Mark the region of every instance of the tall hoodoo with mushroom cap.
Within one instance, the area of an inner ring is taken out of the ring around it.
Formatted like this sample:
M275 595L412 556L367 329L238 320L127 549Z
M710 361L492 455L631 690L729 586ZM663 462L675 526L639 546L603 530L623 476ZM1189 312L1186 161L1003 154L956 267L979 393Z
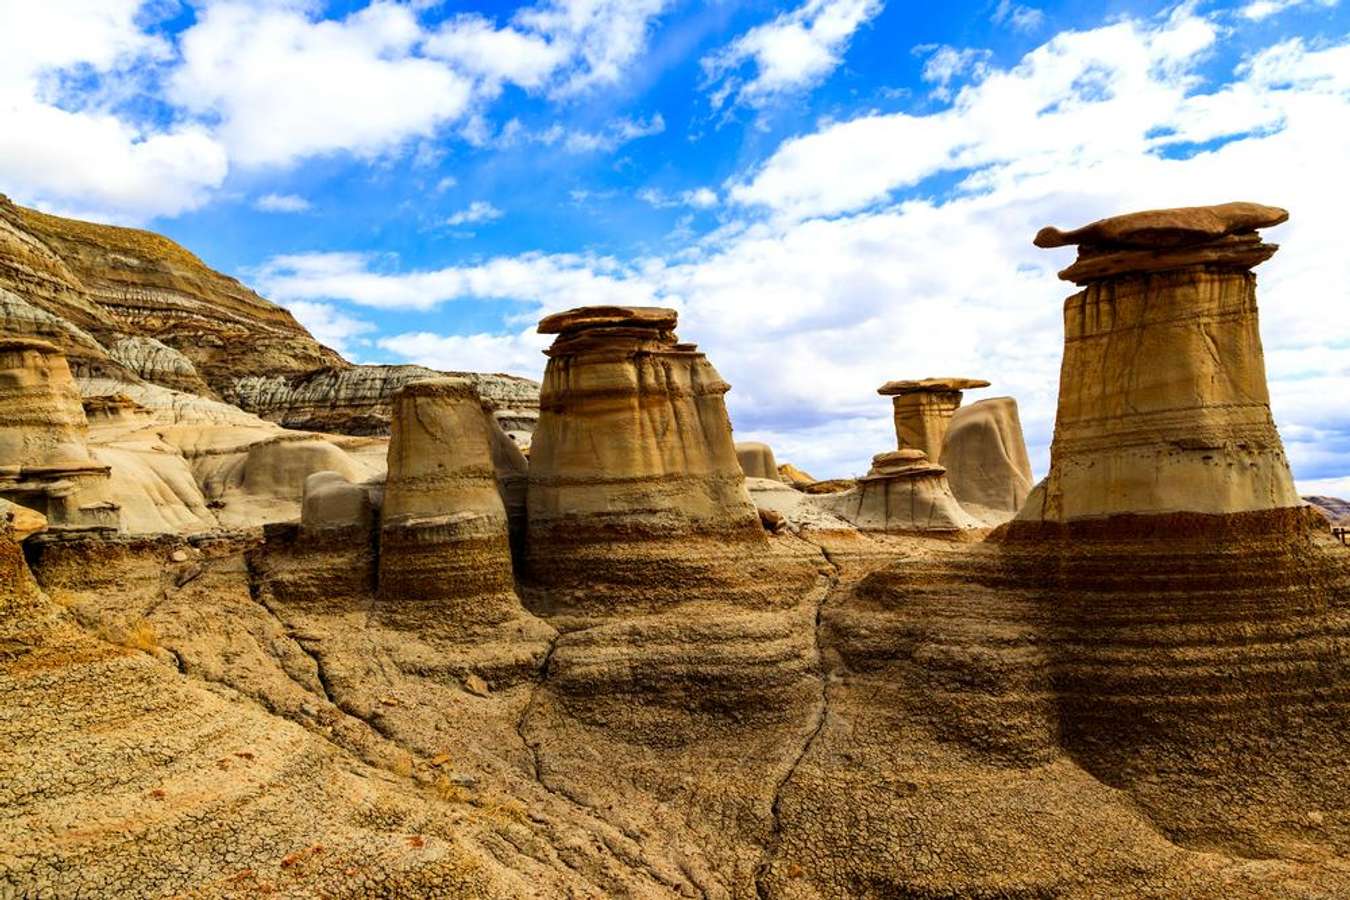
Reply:
M541 391L541 414L531 448L528 497L528 561L533 580L550 588L583 588L599 584L630 585L653 601L656 593L674 600L727 561L764 548L765 538L757 512L746 490L723 398L729 386L694 344L680 342L674 332L677 312L660 308L600 306L579 308L547 317L538 325L541 333L555 335ZM672 577L654 580L655 571Z
M1286 211L1244 202L1219 206L1150 211L1109 218L1066 233L1047 227L1036 236L1038 247L1079 246L1078 259L1059 276L1084 288L1065 301L1065 349L1050 473L1019 514L1020 520L1062 522L1120 515L1241 513L1301 506L1271 413L1258 323L1253 266L1271 257L1278 248L1261 240L1256 230L1285 221Z
M928 459L935 462L941 458L944 441L954 413L960 405L965 390L988 387L990 382L980 379L945 377L891 381L878 388L878 394L893 397L894 419L898 448L919 450L924 453Z

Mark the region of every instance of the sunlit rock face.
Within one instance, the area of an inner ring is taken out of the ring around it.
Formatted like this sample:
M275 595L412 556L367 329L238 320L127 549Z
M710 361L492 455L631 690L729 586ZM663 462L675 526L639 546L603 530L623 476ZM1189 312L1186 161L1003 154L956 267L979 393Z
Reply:
M491 435L474 385L460 379L434 379L411 383L396 392L383 505L380 543L378 608L381 619L468 634L479 628L494 625L518 613L519 603L514 592L507 518L493 464Z
M741 582L746 575L734 572L735 561L764 548L765 537L739 465L723 397L729 386L694 345L677 341L675 310L653 308L587 307L543 319L539 331L556 335L543 381L540 419L531 448L528 499L528 566L532 580L549 589L591 589L598 585L629 586L633 591L616 592L606 601L637 604L677 602L718 581Z
M1050 473L1042 487L1032 493L1019 519L1062 522L1121 514L1188 513L1221 514L1294 507L1301 505L1271 413L1258 322L1253 266L1269 258L1278 247L1261 242L1256 229L1285 221L1285 211L1246 203L1215 207L1155 211L1115 217L1067 233L1045 228L1037 237L1038 246L1079 245L1078 261L1059 274L1085 288L1064 303L1065 349Z
M1033 485L1031 468L1016 401L1010 396L983 400L956 410L945 440L940 461L945 468L953 494L967 512L990 524L997 524L1009 519L1020 510Z

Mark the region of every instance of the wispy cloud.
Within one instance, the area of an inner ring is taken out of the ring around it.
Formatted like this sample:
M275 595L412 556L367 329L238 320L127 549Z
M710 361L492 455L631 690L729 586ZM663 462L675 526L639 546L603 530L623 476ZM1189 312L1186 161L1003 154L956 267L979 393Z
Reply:
M267 212L294 213L309 211L313 207L308 200L298 195L269 193L258 198L253 204L255 209Z
M456 212L446 219L446 224L455 227L489 222L502 218L504 214L501 210L486 201L474 201L466 208Z

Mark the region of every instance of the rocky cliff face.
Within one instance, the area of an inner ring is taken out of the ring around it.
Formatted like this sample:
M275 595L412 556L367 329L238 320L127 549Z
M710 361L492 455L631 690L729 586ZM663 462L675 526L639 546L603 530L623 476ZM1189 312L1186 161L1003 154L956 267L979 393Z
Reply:
M235 380L225 392L225 399L241 408L286 427L351 434L389 435L392 415L391 398L400 388L419 380L440 377L445 373L414 365L361 365L323 368L296 374L247 375ZM459 373L455 376L470 381L505 431L521 443L527 443L538 419L539 384L528 379L502 374Z
M153 232L72 220L20 207L0 194L0 335L38 337L61 348L75 377L83 383L92 378L135 384L145 382L227 402L287 427L350 434L389 434L391 393L411 381L443 374L417 366L355 366L315 340L289 313L232 278L215 271L180 245ZM469 374L506 431L525 442L537 416L539 386L526 378Z

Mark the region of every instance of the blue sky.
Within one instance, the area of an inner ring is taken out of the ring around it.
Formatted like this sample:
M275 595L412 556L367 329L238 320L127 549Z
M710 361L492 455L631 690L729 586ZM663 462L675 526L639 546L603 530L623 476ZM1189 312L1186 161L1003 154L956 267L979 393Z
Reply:
M293 310L319 337L357 360L539 374L543 361L531 324L548 311L592 302L643 302L679 307L682 337L700 342L734 388L727 400L740 438L770 440L780 455L822 476L856 473L892 442L887 401L873 392L885 379L950 374L988 377L996 385L979 396L1017 396L1037 471L1045 471L1057 386L1064 256L1030 247L1034 230L1139 208L1247 199L1290 207L1292 222L1271 233L1286 248L1261 270L1263 322L1275 413L1303 488L1350 495L1350 275L1341 222L1350 197L1350 11L1335 0L1242 0L1236 3L900 2L896 0L547 0L529 3L278 0L0 0L0 191L47 210L156 228Z

